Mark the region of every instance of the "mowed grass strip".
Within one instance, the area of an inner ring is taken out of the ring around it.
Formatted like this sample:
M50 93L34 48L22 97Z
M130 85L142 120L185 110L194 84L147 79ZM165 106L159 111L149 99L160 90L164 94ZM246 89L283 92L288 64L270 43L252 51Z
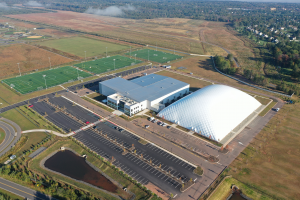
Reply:
M64 83L69 82L76 80L78 80L78 77L83 78L91 76L91 74L82 71L69 66L65 66L67 67L63 67L35 73L17 77L3 80L4 83L13 88L18 92L22 94L24 94L51 87Z
M115 56L109 57L95 60L82 63L78 64L75 64L75 66L85 70L91 72L95 74L98 74L111 71L117 69L133 65L137 64L142 63L142 61L133 59L134 58L130 58L122 56L117 55Z
M86 52L86 56L88 57L95 56L101 54L105 54L106 52L106 48L107 46L107 51L108 53L122 50L130 48L128 46L116 44L108 42L101 41L99 40L82 37L72 37L70 38L66 38L55 40L51 40L37 43L38 45L45 46L76 55L81 57L85 57L85 50Z
M135 57L136 54L136 57L141 58L145 60L148 60L148 57L150 61L152 61L160 63L167 63L168 61L172 61L174 60L184 58L181 56L177 55L160 51L153 50L149 49L144 49L140 50L134 51L130 53L126 53L126 55L131 55L131 57Z

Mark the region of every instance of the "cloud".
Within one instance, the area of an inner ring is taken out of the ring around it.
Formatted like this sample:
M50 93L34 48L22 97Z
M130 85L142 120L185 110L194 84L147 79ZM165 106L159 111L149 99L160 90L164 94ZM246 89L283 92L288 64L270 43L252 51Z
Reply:
M37 2L38 1L27 1L29 2L25 3L26 6L37 7L43 7L43 5L42 4Z
M85 12L85 13L98 15L111 16L119 16L124 14L124 11L133 11L137 9L133 6L127 5L125 6L110 6L104 9L95 8L89 7Z
M8 9L9 8L5 2L0 2L0 8Z

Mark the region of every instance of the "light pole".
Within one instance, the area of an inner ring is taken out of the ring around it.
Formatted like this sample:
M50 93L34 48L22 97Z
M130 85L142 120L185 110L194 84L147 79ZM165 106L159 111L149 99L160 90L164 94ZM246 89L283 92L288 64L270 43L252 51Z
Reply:
M19 68L19 63L17 63L18 65L20 75L21 77L20 66Z
M130 60L131 58L131 45L130 47Z
M52 58L48 57L49 58L50 68L51 70L51 59Z
M115 69L115 59L113 59L114 61L114 71Z
M77 69L78 79L79 81L79 70L77 66Z
M86 51L84 51L85 53L85 61L86 59Z
M47 89L46 80L45 76L46 78L46 75L43 75L45 82L46 89Z
M149 60L149 49L148 51L148 62Z

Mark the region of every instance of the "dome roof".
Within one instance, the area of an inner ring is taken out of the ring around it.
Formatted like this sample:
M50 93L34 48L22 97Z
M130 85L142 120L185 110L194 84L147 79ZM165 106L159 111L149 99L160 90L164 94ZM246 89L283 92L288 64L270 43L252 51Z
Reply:
M223 85L211 85L203 88L177 101L158 113L158 116L162 117L167 120L194 131L218 141L220 141L238 125L261 105L255 98L237 89Z

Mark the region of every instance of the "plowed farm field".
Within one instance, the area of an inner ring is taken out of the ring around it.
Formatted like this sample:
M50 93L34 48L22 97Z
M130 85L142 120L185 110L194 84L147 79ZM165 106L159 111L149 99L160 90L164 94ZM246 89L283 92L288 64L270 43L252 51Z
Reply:
M32 72L33 70L45 68L50 66L49 57L50 57L52 66L55 66L70 62L74 61L73 60L47 51L33 46L22 44L17 45L5 46L0 47L0 77L7 77L14 74L18 74L19 72L17 63L19 63L21 74Z

